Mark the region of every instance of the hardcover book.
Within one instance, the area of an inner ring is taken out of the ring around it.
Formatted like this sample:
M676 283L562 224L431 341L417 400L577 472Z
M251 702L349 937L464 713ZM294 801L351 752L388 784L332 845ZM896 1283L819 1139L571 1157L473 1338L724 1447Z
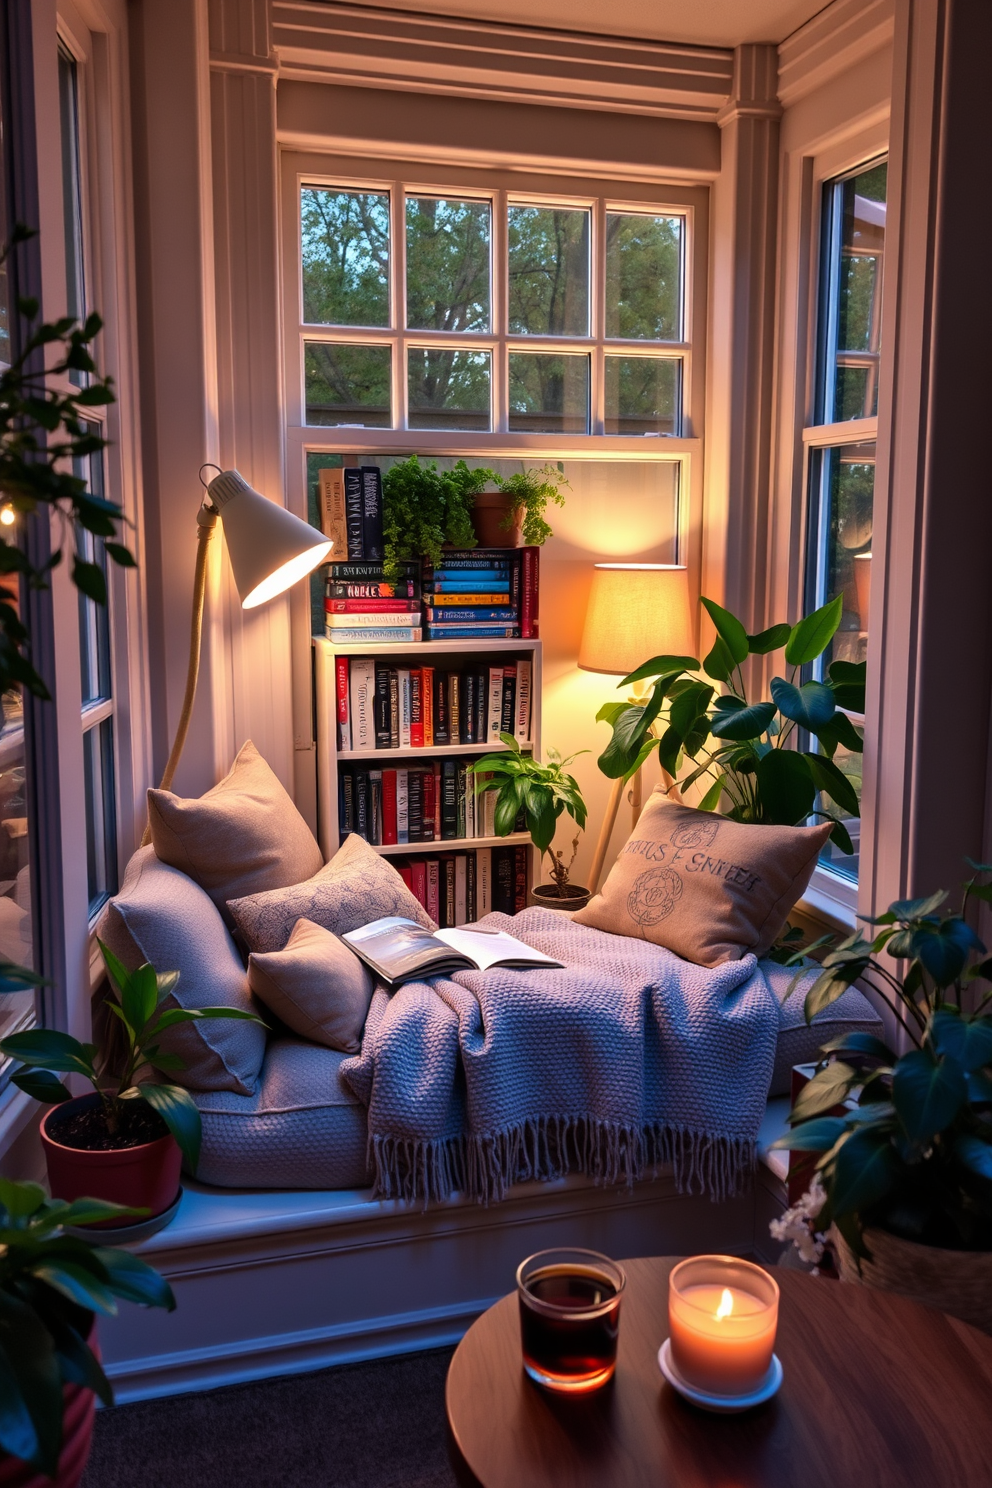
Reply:
M366 560L363 538L363 498L361 470L357 467L347 467L343 470L347 544L347 559L351 562Z
M333 543L332 556L340 558L347 557L347 530L345 504L344 475L341 467L322 469L318 471L318 494L321 530Z
M432 932L407 918L389 916L345 934L342 938L377 975L392 985L431 976L445 975L457 970L485 970L495 966L518 968L533 966L561 968L563 964L503 932L474 928L451 928Z

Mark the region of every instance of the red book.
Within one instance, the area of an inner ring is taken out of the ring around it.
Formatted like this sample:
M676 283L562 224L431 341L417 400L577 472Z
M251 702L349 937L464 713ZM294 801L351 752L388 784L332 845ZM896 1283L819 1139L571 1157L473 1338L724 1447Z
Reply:
M398 870L407 888L414 893L414 885L412 865L408 863L401 863Z
M350 663L348 658L338 656L336 660L335 670L336 686L336 700L339 749L350 750L352 745L350 721Z
M396 844L398 840L397 829L397 773L394 767L382 770L382 845Z
M425 910L427 910L427 867L425 859L412 859L409 866L412 879L411 889L415 897Z
M436 924L440 923L439 863L437 858L427 861L427 901L426 906L428 915L433 919Z
M539 557L540 549L536 546L525 546L521 551L522 574L521 591L520 633L522 638L536 638L539 633Z
M421 672L421 712L423 724L423 747L432 747L434 743L433 726L433 711L434 667L422 667Z
M410 687L411 693L410 748L424 748L424 734L422 705L423 693L423 678L421 669L412 669L410 673Z
M347 599L329 598L324 601L325 612L332 613L409 613L419 614L421 606L419 601L403 599Z
M422 840L431 841L437 838L438 834L436 830L435 817L437 795L434 772L430 769L424 769L423 774L423 804L422 827Z

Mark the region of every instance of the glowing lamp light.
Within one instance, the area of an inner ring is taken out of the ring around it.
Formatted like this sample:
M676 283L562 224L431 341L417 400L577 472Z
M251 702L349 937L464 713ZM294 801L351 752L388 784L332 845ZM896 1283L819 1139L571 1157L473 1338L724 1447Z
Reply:
M7 504L0 508L0 524L7 526L13 526L16 520L16 514L11 505Z

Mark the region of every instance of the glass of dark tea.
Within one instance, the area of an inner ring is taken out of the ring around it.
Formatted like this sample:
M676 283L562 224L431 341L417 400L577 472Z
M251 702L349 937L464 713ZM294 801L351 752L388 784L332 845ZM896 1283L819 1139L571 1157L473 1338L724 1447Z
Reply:
M517 1278L524 1369L536 1383L554 1391L581 1392L599 1388L613 1376L616 1362L620 1306L626 1278L619 1264L592 1250L560 1248L541 1251L525 1260L518 1269Z

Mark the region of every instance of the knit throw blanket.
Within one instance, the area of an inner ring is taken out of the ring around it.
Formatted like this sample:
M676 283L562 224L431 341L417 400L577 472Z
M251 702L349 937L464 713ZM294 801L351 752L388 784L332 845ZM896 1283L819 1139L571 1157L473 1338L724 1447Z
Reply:
M457 1190L486 1203L500 1200L515 1181L557 1178L576 1170L606 1184L627 1183L670 1163L679 1191L729 1197L749 1181L756 1159L756 1140L772 1072L778 1025L777 1003L753 955L711 969L693 965L650 943L573 924L567 916L536 907L512 917L490 913L479 924L504 930L564 963L565 969L489 970L406 984L390 995L380 986L372 998L361 1054L342 1063L341 1074L368 1109L370 1151L377 1197L439 1201Z

